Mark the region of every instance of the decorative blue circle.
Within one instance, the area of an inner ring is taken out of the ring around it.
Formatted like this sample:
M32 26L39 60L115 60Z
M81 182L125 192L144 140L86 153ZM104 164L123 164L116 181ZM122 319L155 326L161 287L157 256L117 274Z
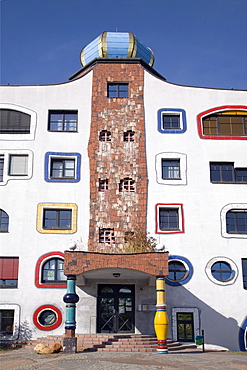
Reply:
M165 279L167 284L173 286L179 286L187 283L191 278L193 274L193 267L190 261L184 257L178 256L171 256L173 255L169 256L168 261L175 260L176 260L183 263L186 269L186 273L184 278L178 281L173 281L169 279L166 277Z

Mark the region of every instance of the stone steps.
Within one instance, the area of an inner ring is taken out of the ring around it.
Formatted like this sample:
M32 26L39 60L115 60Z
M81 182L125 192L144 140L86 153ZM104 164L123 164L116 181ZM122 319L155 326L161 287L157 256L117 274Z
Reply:
M157 342L157 338L153 335L143 335L139 334L121 335L94 334L77 334L77 352L86 351L90 352L93 351L124 352L156 352ZM25 348L33 348L38 343L42 343L48 346L50 346L55 343L63 344L63 336L48 336L44 338L42 337L33 341L29 341L25 346ZM167 340L168 351L175 351L190 348L197 348L196 344L182 344L179 342L175 342L171 340Z

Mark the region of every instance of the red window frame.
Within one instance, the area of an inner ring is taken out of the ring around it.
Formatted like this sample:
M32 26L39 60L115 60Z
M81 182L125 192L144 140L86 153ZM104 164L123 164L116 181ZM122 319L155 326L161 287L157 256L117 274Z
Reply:
M204 135L203 132L203 124L202 120L207 116L213 113L219 113L223 111L225 112L235 110L243 111L247 111L247 106L219 106L221 107L216 107L205 111L197 115L197 122L199 137L202 139L206 139L227 140L247 140L247 136L231 136L211 135Z
M64 259L64 253L60 252L51 252L41 256L38 260L36 264L35 271L35 286L38 288L49 288L47 289L54 288L61 288L65 289L67 288L67 284L52 284L42 283L42 268L45 262L46 263L49 259L55 258L57 258L55 257Z

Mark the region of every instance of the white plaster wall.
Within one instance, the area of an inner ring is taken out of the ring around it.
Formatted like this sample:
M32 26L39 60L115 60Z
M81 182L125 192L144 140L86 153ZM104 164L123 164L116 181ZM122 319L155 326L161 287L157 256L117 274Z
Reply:
M26 322L35 337L50 334L62 334L64 330L64 323L56 330L47 332L38 330L33 323L33 313L40 305L49 304L57 306L62 312L65 318L65 305L62 298L67 289L51 289L37 288L34 283L35 277L35 267L39 257L49 252L66 250L70 239L83 241L85 249L87 248L89 217L89 164L87 152L87 146L89 137L91 114L92 71L84 77L74 81L55 85L37 86L4 86L0 87L1 102L13 104L30 109L37 113L37 125L34 140L0 140L0 150L8 149L13 150L27 149L33 152L32 177L28 180L11 180L5 185L0 187L0 208L7 212L9 216L9 233L1 233L1 256L14 256L19 257L19 270L18 289L8 289L2 290L1 303L20 304L20 323ZM75 234L43 234L36 231L37 211L38 203L74 203L78 205L77 230ZM76 152L81 154L81 180L76 183L45 182L44 170L45 153L50 151L67 153ZM78 110L78 132L48 132L48 110Z
M148 189L148 214L147 223L149 232L161 243L165 245L170 254L186 257L193 264L194 272L191 280L181 287L167 286L167 296L168 312L171 320L171 307L199 307L201 328L205 330L207 343L217 348L239 349L238 340L239 327L246 315L247 300L246 292L243 288L241 258L246 258L247 239L238 238L222 238L221 233L221 222L220 213L223 207L230 203L247 203L247 184L211 184L210 180L209 161L231 161L235 163L235 167L247 167L247 140L216 140L200 139L197 129L197 115L202 112L211 108L227 105L246 105L247 99L247 91L208 89L178 86L165 82L145 71L145 86L144 90L147 156L147 164L149 180ZM187 154L187 185L170 185L158 184L156 180L155 163L155 156L162 152L178 152ZM179 234L155 234L155 207L156 203L182 203L184 208L185 228L185 233ZM206 265L210 259L220 256L229 258L238 266L238 277L233 285L224 286L218 285L209 280L205 272ZM174 108L186 110L187 130L184 134L163 134L158 131L157 111L162 108Z

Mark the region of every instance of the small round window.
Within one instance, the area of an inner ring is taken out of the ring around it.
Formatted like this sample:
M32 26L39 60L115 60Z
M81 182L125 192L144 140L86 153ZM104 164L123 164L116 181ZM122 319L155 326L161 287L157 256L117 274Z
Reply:
M41 312L38 318L39 323L43 326L53 326L57 320L57 317L55 312L51 310L45 310Z
M229 285L234 283L238 275L238 270L236 265L233 261L228 258L224 257L216 257L214 258L213 258L207 263L205 271L209 279L216 284L221 285Z
M46 331L53 330L60 326L62 322L62 314L60 310L56 307L52 305L43 305L45 306L41 306L34 312L33 319L34 323L38 329Z
M211 268L211 272L213 276L216 280L224 282L229 280L232 276L232 270L230 265L226 262L217 262L213 264Z
M168 266L169 268L169 274L166 278L166 283L169 285L178 286L187 283L191 278L193 273L193 269L192 265L186 258L179 256L169 256Z
M182 280L185 276L187 272L185 267L183 263L178 261L170 261L169 264L169 272L168 279L174 281L178 281Z

